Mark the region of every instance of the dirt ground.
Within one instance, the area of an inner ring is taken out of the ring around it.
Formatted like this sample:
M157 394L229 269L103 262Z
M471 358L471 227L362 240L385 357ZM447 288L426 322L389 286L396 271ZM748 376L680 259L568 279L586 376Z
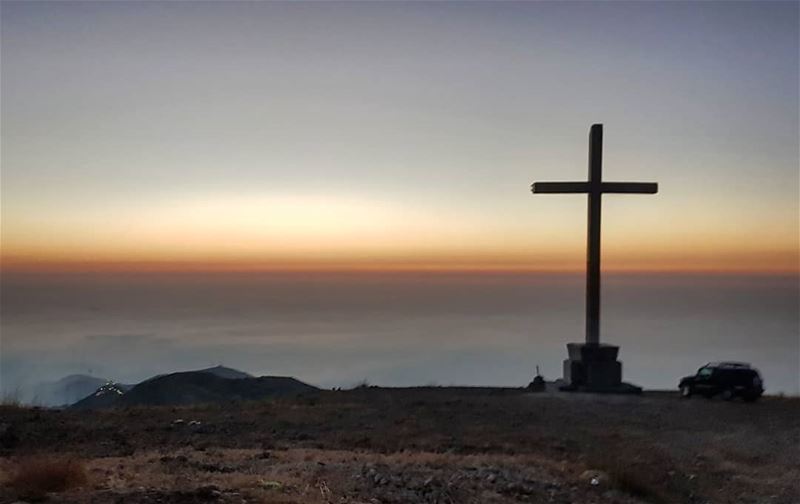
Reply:
M157 407L95 412L61 411L0 407L0 502L38 499L69 503L200 503L500 503L523 502L594 503L674 502L679 503L800 503L800 399L767 397L754 404L697 398L681 399L676 394L651 392L640 396L609 396L485 388L430 388L402 389L365 388L347 391L322 391L294 399L179 408ZM85 468L86 480L66 491L35 496L14 484L23 461L37 459L76 460Z

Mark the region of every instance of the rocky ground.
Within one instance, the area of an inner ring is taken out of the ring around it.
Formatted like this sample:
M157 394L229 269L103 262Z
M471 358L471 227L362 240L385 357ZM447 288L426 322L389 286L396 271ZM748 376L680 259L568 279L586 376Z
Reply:
M425 388L413 389L364 388L350 391L320 391L292 399L195 407L151 407L99 412L40 410L0 406L0 502L35 499L69 503L203 503L500 503L523 502L590 503L674 502L679 503L800 503L800 400L768 397L754 404L698 399L681 400L676 394L646 393L641 396L601 396L506 389ZM48 464L74 464L83 474L72 484L53 492L35 491L21 483L20 467L30 471Z

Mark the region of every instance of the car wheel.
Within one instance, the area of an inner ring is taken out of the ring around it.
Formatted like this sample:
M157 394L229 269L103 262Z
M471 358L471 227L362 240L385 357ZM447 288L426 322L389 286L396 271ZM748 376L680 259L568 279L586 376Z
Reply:
M683 398L690 398L692 394L692 392L691 387L687 385L684 385L680 387L680 396Z
M728 388L727 388L722 391L720 395L723 400L729 401L733 399L734 397L734 393L732 389Z

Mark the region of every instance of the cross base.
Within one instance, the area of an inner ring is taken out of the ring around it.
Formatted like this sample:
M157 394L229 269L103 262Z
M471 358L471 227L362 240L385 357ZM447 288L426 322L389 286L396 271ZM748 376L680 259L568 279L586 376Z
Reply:
M566 391L577 391L603 393L641 393L641 387L622 382L622 363L617 360L619 347L614 345L585 343L569 343L567 346L569 358L563 361L564 377L564 384L560 389Z

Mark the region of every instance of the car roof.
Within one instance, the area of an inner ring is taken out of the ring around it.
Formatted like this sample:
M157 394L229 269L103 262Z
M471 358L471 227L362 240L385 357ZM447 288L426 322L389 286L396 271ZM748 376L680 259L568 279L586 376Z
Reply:
M721 368L734 369L750 369L751 367L749 363L737 362L724 361L722 362L712 362L708 363L705 367Z

